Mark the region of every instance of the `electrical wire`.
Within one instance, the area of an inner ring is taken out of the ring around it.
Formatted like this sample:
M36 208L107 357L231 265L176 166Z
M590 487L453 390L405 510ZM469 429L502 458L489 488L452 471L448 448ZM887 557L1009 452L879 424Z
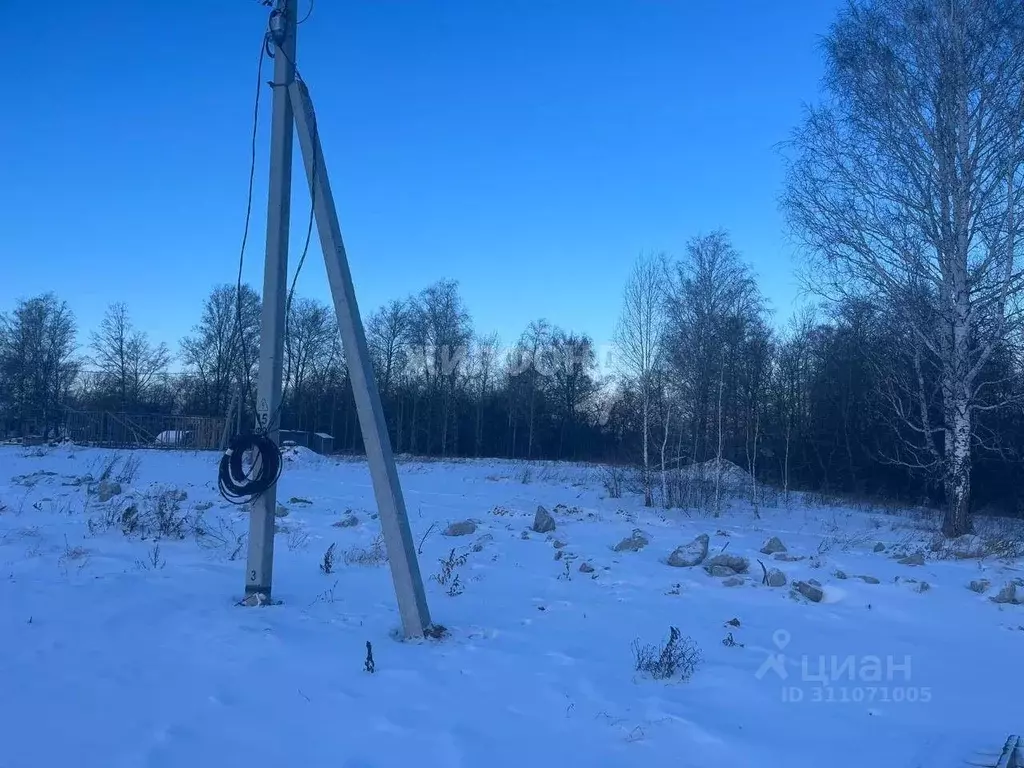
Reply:
M236 286L236 319L234 336L237 341L244 372L252 369L247 356L247 351L243 334L242 303L242 281L245 251L251 222L257 149L259 110L263 83L262 76L263 65L267 52L268 37L266 33L261 43L257 71L250 145L250 164L245 219L240 249ZM251 403L254 413L256 403Z
M233 504L243 504L256 501L279 480L283 467L283 460L281 450L267 434L247 434L234 436L220 461L218 471L218 487L223 498ZM250 451L255 451L257 456L247 470L244 460L245 454Z
M320 159L319 155L320 141L315 111L311 109L310 114L313 149L312 170L309 181L310 205L305 237L303 248L288 291L285 310L284 346L287 351L291 333L290 328L291 310L298 278L306 260L311 242L312 231L315 217L316 193L316 182ZM272 59L278 50L288 61L292 68L294 80L308 92L308 87L302 77L297 64L282 46L268 53ZM285 402L288 384L286 379L277 407L266 423L265 429L269 431L280 416ZM274 15L279 12L275 10L268 19L267 46L272 38L272 22ZM293 104L292 109L303 108L304 104ZM312 6L305 18L308 18L312 11ZM270 83L275 87L281 84Z
M232 438L218 466L218 488L223 498L233 504L242 504L255 501L278 481L283 467L280 449L266 433L237 435ZM242 314L242 281L245 251L247 245L252 213L260 102L263 85L263 63L268 54L269 30L261 39L257 71L250 144L250 162L245 219L239 255L236 289L236 310L234 338L237 342L243 371L251 371L251 364L248 358L244 336ZM245 453L254 450L258 454L249 470L244 465ZM256 405L254 401L252 407L255 413Z
M233 504L244 504L256 501L278 481L283 468L281 448L268 435L277 425L285 399L283 391L274 413L252 433L233 436L220 462L218 469L218 488L224 499ZM236 337L238 341L244 370L250 370L243 335L242 308L242 278L245 252L251 221L260 99L263 82L263 63L266 58L273 59L279 49L289 60L296 80L305 88L295 63L282 48L273 44L273 20L280 12L275 9L269 13L267 27L261 45L257 71L257 87L254 101L247 203L236 285ZM304 246L288 292L285 310L284 344L288 346L290 339L289 319L297 281L308 254L315 215L316 189L315 183L319 157L314 154L310 184L311 201ZM313 119L314 153L318 151L319 139L314 114ZM257 453L251 465L247 470L244 459L247 452ZM288 87L287 83L281 84L270 82L271 87ZM307 20L314 9L312 4L303 21Z

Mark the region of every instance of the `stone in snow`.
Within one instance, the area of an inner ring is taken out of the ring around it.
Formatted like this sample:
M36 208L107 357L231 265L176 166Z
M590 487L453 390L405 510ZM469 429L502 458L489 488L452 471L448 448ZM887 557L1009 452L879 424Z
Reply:
M586 562L584 562L580 565L579 570L582 573L592 573L594 570L593 566Z
M487 544L493 541L493 535L489 533L486 533L481 536L473 543L472 548L473 552L481 552Z
M860 575L856 577L865 583L870 584L879 584L880 580L878 578L868 575Z
M1019 602L1016 594L1016 586L1013 582L1009 582L1003 587L997 595L990 598L993 602L1001 604L1015 604Z
M731 569L737 573L746 573L749 568L749 561L746 557L721 553L706 560L704 564L707 570L715 566L724 566Z
M443 535L451 537L469 535L475 533L477 527L475 522L468 520L452 522L444 531Z
M917 553L899 559L896 563L900 564L914 566L921 566L925 564L924 555Z
M679 547L671 553L667 560L667 564L674 567L691 567L699 565L706 559L708 553L709 537L707 534L701 534L688 544Z
M740 586L744 583L744 579L739 576L734 576L726 579L722 582L723 586L730 587Z
M765 543L760 550L760 552L767 555L771 555L777 553L783 553L787 552L787 548L778 536L771 536Z
M767 571L767 584L771 587L779 587L784 586L787 582L787 578L782 570L775 568L773 568Z
M873 552L883 552L886 548L884 543L879 542L874 545Z
M778 553L773 556L774 560L786 562L797 562L806 558L802 556L793 555L785 553Z
M275 517L282 518L288 516L289 512L288 508L284 505L278 502L275 509Z
M714 565L710 566L706 566L706 569L709 574L714 577L730 577L735 576L737 572L733 569L723 565Z
M974 592L981 594L989 589L991 582L985 578L980 580L972 580L967 587Z
M357 526L359 521L355 514L349 513L344 517L335 523L334 526L344 528L353 527Z
M97 489L98 501L102 503L109 501L113 496L121 494L122 490L120 484L116 482L105 480L101 480Z
M848 578L847 574L844 571L836 569L835 576L837 579L844 580Z
M635 530L631 536L623 539L613 547L614 551L619 552L627 551L631 552L635 552L644 548L649 542L646 536L638 530Z
M556 529L555 520L547 510L542 506L538 506L532 528L535 532L542 533L547 533Z
M824 594L821 587L804 581L798 581L793 583L793 588L799 593L812 602L820 602L823 598Z

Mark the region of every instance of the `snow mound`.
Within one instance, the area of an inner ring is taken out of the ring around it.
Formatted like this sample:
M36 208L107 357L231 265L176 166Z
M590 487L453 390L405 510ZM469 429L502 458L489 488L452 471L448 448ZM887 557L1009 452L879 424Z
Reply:
M286 463L298 465L320 465L323 461L323 457L311 449L304 446L294 445L287 445L282 450L282 457Z
M682 471L684 475L693 480L714 483L719 477L723 487L730 490L747 491L753 482L752 475L734 462L724 459L715 458L710 460L685 467Z

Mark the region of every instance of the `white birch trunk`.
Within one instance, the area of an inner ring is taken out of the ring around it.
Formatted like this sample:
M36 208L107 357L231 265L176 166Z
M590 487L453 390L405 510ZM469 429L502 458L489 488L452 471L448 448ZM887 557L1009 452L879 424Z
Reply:
M666 452L669 435L671 408L671 404L666 404L666 411L662 443L661 446L661 478L662 504L665 508L669 508L666 468Z

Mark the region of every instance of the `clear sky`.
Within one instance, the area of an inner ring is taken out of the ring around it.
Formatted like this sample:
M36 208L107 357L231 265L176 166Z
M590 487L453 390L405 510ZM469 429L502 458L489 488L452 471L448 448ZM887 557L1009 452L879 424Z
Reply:
M458 279L478 332L498 331L507 343L539 316L605 343L612 333L625 278L640 251L682 252L690 236L724 226L757 272L780 320L789 316L797 295L793 253L777 204L783 172L777 150L817 92L822 70L820 40L838 9L838 0L319 0L299 32L298 59L316 104L324 149L363 313L443 277ZM7 109L0 123L0 311L18 299L51 289L70 302L85 333L97 324L107 304L123 299L138 325L176 349L213 284L234 281L244 213L256 64L267 12L256 0L104 0L50 0L7 8ZM244 277L260 289L264 246L267 121L261 121L254 213ZM327 300L325 272L316 237L297 292ZM308 214L308 196L296 161L291 265L297 260Z

